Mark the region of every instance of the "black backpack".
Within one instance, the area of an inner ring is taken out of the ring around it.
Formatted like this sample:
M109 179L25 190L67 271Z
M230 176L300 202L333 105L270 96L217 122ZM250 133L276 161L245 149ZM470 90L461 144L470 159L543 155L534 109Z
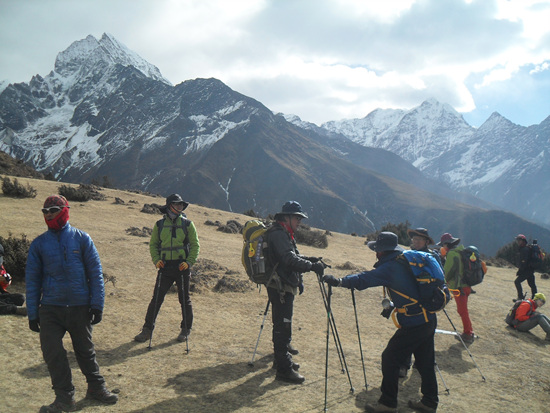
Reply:
M529 249L529 266L536 270L541 269L544 261L545 254L534 239L533 244L528 244L527 246Z
M485 266L480 256L478 249L474 246L469 246L460 251L460 254L463 266L462 282L469 286L474 286L481 283L483 281L485 273Z

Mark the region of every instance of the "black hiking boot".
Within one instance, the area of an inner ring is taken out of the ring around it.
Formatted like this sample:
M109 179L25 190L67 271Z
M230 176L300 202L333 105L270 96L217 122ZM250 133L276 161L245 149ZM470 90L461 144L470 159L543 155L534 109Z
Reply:
M190 329L182 328L180 333L177 338L177 341L182 342L183 342L187 341L191 331Z
M437 411L437 407L435 408L430 407L426 405L420 400L416 401L410 400L409 399L408 406L412 408L417 412L426 413L434 413Z
M300 364L292 362L291 368L296 371L298 371L300 367ZM277 369L277 362L275 359L273 363L272 369Z
M85 398L94 399L106 404L115 404L118 400L118 396L107 389L105 385L100 386L102 387L94 388L88 388Z
M295 355L299 354L299 351L292 346L293 345L289 343L287 349L288 347L288 352L293 355Z
M152 335L152 329L151 329L147 327L143 327L141 332L137 335L134 338L135 341L140 342L144 342L150 339Z
M292 369L289 369L285 371L277 371L276 378L276 380L299 384L303 383L305 381L305 377L299 374L299 373Z
M71 412L76 411L76 404L74 398L67 402L62 402L56 398L54 402L47 406L42 406L39 411L39 413L54 413Z

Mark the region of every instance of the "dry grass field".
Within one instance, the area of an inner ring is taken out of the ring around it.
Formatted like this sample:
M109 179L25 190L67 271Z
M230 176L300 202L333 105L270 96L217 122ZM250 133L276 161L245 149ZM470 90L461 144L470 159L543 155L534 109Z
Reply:
M305 274L305 293L296 299L292 342L301 352L295 358L307 380L301 386L274 381L275 373L271 368L272 356L270 315L266 320L253 367L249 366L267 302L266 293L250 284L244 292L213 292L216 281L223 276L247 282L240 260L241 234L225 234L203 223L208 220L225 223L232 218L244 224L248 216L191 205L185 212L196 224L200 239L203 268L195 280L197 287L192 296L195 320L187 354L185 343L176 342L181 315L176 293L168 294L157 321L152 350L132 340L142 326L147 304L151 298L156 272L149 255L147 238L126 234L129 227L151 227L159 217L139 212L145 203L163 203L164 199L105 188L106 201L71 202L71 224L89 233L96 244L107 276L104 318L94 329L97 358L108 387L119 392L119 403L108 407L85 399L86 383L79 370L68 337L65 342L72 366L79 412L323 412L325 389L325 352L327 320L317 279L312 273ZM440 412L550 412L550 346L544 342L544 332L538 327L530 333L518 333L507 328L503 320L515 295L513 269L489 267L487 276L470 300L470 313L478 339L469 348L473 358L451 334L436 334L436 356L439 369ZM382 288L355 292L367 383L366 389L350 290L334 288L333 311L351 380L343 373L332 338L329 349L327 404L330 412L359 412L378 399L381 379L380 356L395 328L392 322L380 316ZM41 355L38 335L29 330L26 317L3 315L0 319L2 401L0 407L1 412L35 412L54 398L48 373ZM18 178L23 185L28 183L39 192L35 199L13 199L0 194L0 236L25 234L31 240L46 229L40 209L45 198L56 192L61 183ZM326 272L342 277L351 271L336 268L347 263L366 270L372 267L376 256L364 244L363 238L333 232L326 250L300 246L300 252L321 257L333 267ZM410 412L406 400L418 397L420 379L414 369L400 384L399 412ZM455 303L450 303L447 313L458 330L462 330ZM439 329L453 331L452 326L444 313L439 313ZM537 277L538 290L550 294L550 281ZM125 204L115 204L115 197L121 198ZM280 205L273 205L273 212L279 211ZM464 240L471 245L476 240Z

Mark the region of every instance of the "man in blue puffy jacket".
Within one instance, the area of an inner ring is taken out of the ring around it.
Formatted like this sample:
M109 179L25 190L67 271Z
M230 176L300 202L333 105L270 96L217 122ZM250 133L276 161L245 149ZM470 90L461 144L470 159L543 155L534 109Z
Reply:
M370 287L383 286L387 289L395 307L396 317L395 321L399 328L389 341L387 346L382 355L382 373L383 377L381 387L382 394L375 406L367 406L367 411L376 412L397 412L398 399L399 369L413 353L415 357L415 364L421 377L421 385L422 399L417 401L409 401L408 406L420 412L436 412L438 404L438 390L435 369L434 337L437 324L437 319L435 313L424 312L419 304L411 305L411 301L407 297L419 299L419 292L417 283L409 269L395 259L403 250L398 244L398 236L391 232L381 232L375 241L368 242L368 247L376 252L377 261L374 265L374 270L349 275L340 279L330 275L324 276L324 281L331 286L362 290Z
M62 340L66 332L70 334L74 350L80 369L86 377L88 388L86 397L95 399L108 404L115 404L119 398L106 388L104 377L100 375L92 339L92 325L101 322L104 303L104 282L100 258L93 242L88 234L71 226L69 222L69 204L63 196L53 195L46 199L42 211L49 230L39 236L31 243L26 264L26 290L29 327L32 331L40 333L40 340L43 356L48 368L56 398L53 403L40 409L44 413L63 412L76 410L75 393L69 364Z

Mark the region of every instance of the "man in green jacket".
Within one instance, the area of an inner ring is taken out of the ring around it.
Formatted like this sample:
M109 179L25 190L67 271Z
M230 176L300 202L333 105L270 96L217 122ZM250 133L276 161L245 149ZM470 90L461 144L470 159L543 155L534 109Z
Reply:
M148 307L142 331L135 337L135 341L144 342L150 339L155 325L155 321L167 291L176 282L179 300L182 310L182 321L180 326L181 330L176 340L185 343L190 333L193 322L193 312L189 293L190 267L196 262L200 248L197 232L194 223L186 217L183 212L188 205L179 194L172 194L166 198L166 204L161 210L164 214L163 218L155 223L149 245L152 260L158 271L153 296Z

